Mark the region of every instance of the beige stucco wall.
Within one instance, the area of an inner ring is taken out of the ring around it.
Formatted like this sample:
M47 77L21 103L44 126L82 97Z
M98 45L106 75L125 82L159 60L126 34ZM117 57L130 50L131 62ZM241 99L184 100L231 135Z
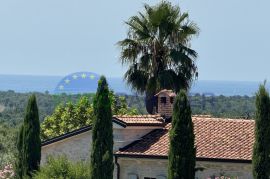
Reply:
M122 158L118 158L118 162L120 165L120 179L128 179L129 174L136 174L138 177L138 179L144 179L144 177L149 177L156 178L159 176L163 176L167 177L167 173L168 161L159 159L140 159ZM196 163L197 167L201 167L205 169L204 170L196 173L196 179L207 179L210 177L223 175L231 177L238 176L238 179L252 179L251 168L251 164L226 163L218 162L201 162L199 161Z

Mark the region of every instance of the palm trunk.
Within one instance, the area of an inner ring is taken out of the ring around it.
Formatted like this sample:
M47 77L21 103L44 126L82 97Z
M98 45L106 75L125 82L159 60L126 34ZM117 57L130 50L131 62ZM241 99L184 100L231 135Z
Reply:
M145 100L146 109L149 114L155 114L157 110L156 108L157 106L157 101L154 93L146 93Z

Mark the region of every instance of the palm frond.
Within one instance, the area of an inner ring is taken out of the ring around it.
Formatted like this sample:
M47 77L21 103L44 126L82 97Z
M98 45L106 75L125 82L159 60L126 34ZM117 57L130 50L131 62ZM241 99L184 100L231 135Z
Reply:
M146 89L148 78L148 74L144 71L141 70L137 68L137 64L135 64L131 66L130 67L127 71L124 76L124 78L127 82L128 85L134 90L140 93L143 93Z
M141 52L143 48L141 44L138 41L131 39L128 38L123 40L117 43L122 49L120 58L123 65L124 64L135 63L135 62L137 58Z
M125 23L130 26L130 30L133 34L134 35L138 35L136 36L140 38L138 40L146 39L151 37L151 36L148 29L146 24L144 23L146 22L142 22L142 21L138 16L134 16L127 22Z
M158 78L160 89L175 89L175 83L177 78L177 74L174 72L176 71L174 71L170 69L171 70L165 70L160 73L159 72Z
M177 19L177 24L181 25L181 23L182 23L188 19L189 18L189 14L185 12L186 13L181 14L178 20Z
M193 36L198 36L200 32L199 28L198 28L197 24L196 24L192 22L188 22L182 26L181 25L181 29L179 35L179 41L181 42L185 42L186 45L191 40Z
M143 54L140 58L140 65L139 63L140 67L141 68L148 70L149 70L149 69L151 65L152 54L147 53Z

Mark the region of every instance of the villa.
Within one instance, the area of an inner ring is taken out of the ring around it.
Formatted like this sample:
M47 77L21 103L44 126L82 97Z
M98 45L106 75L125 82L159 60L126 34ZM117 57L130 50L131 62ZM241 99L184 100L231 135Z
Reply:
M167 179L167 174L169 143L169 131L171 127L171 118L175 93L169 90L163 90L156 95L158 100L157 111L156 115L117 116L113 116L114 152L114 161L115 165L114 174L114 179ZM196 151L196 167L198 170L196 173L196 178L201 179L209 179L221 176L240 179L252 179L252 154L254 139L254 131L255 123L253 120L237 119L224 119L214 118L207 116L193 116ZM87 126L57 137L53 138L42 143L42 157L41 164L46 163L46 158L50 155L61 155L65 154L70 160L74 161L83 160L88 160L90 156L90 148L92 139L91 126Z

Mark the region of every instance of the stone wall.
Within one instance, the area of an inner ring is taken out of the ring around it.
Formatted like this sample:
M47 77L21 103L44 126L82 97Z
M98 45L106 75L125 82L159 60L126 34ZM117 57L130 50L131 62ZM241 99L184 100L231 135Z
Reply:
M157 176L162 176L166 177L167 175L167 167L168 163L167 160L163 160L145 159L140 159L124 158L120 158L119 157L118 162L120 165L120 179L126 179L133 178L131 177L135 175L138 177L135 179L144 179L144 177L157 178Z
M157 178L167 178L167 173L168 161L159 159L142 159L122 158L118 158L118 162L120 165L120 179L127 179L131 178L135 176L136 179L144 179L144 177ZM226 176L231 178L229 179L234 179L234 177L239 177L236 179L252 179L252 173L251 164L238 163L216 162L205 162L199 161L196 163L197 167L201 167L205 169L196 173L196 179L209 179L220 176Z

